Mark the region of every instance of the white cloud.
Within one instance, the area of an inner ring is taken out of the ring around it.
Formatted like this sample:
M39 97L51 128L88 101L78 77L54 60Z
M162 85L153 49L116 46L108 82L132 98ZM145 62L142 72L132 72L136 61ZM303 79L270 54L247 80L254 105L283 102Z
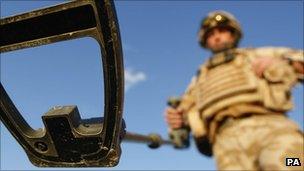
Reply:
M144 72L138 71L134 71L134 70L130 68L126 68L128 69L125 69L125 90L127 91L132 87L139 83L140 82L145 81L146 79L146 74Z

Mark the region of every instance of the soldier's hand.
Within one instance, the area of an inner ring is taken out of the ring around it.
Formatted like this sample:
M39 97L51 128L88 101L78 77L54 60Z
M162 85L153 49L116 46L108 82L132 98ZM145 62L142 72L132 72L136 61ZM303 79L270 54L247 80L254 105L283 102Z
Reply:
M179 109L175 109L171 107L167 107L169 108L166 108L165 113L165 120L167 123L169 127L169 128L173 129L177 129L182 127L183 125L183 111Z
M255 59L252 63L252 68L254 72L255 72L258 77L262 77L263 76L263 72L270 66L275 63L280 62L281 62L281 60L277 58L269 57L259 57Z

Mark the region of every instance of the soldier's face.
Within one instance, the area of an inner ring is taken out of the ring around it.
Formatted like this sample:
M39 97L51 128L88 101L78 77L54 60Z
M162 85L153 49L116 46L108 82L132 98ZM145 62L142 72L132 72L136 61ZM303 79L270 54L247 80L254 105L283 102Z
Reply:
M223 27L219 27L213 29L207 33L207 38L206 43L207 41L207 46L210 50L214 52L218 52L229 49L230 48L233 46L235 39L234 35L232 33L229 29Z

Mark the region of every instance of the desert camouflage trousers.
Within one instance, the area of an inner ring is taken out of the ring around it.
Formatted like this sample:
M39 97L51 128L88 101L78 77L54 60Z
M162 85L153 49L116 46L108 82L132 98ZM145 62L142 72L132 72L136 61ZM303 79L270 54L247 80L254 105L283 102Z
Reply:
M296 123L290 120L286 116L280 115L254 115L249 117L238 119L229 119L220 127L213 147L213 151L217 164L218 170L270 170L274 171L285 170L304 170L304 138L303 134L299 129ZM299 158L300 160L301 166L286 166L286 158Z

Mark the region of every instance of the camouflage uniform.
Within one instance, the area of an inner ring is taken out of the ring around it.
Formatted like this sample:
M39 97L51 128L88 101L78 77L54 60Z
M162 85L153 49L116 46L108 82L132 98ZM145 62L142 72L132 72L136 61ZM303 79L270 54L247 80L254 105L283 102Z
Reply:
M251 61L255 58L262 55L285 58L288 56L295 60L303 58L303 52L284 48L261 48L257 49L238 49L230 50L229 54L218 54L201 67L198 76L193 79L182 100L180 106L187 114L188 123L195 138L203 137L207 137L209 142L213 144L213 153L217 161L219 170L277 170L300 169L295 167L285 167L285 157L295 157L300 158L300 161L304 162L303 153L303 135L297 125L286 117L285 113L293 107L290 94L291 89L303 76L295 73L293 69L286 60L279 63L268 68L264 71L264 78L259 78L251 69ZM212 60L217 60L219 64L215 67L209 67ZM225 55L232 55L231 60L225 63Z
M227 121L220 129L220 130L216 136L216 141L213 147L214 155L218 165L218 170L303 170L303 166L297 167L289 167L285 166L285 157L298 157L302 163L304 161L303 154L303 136L296 124L282 115L253 115L253 116L241 119L234 119Z
M219 170L303 170L304 158L304 147L303 134L295 123L288 119L285 113L293 108L290 92L299 79L303 81L303 75L296 73L294 69L290 64L290 60L304 62L303 55L303 51L284 48L265 47L263 48L253 48L243 49L237 48L218 53L213 56L205 63L200 68L197 76L193 78L181 101L179 108L185 111L187 118L187 123L191 129L193 136L197 140L203 137L212 145L212 149ZM252 60L262 56L277 58L281 58L280 62L275 63L267 68L263 73L263 78L257 77L252 68ZM285 166L285 157L291 158L295 157L300 159L302 166L298 167Z

